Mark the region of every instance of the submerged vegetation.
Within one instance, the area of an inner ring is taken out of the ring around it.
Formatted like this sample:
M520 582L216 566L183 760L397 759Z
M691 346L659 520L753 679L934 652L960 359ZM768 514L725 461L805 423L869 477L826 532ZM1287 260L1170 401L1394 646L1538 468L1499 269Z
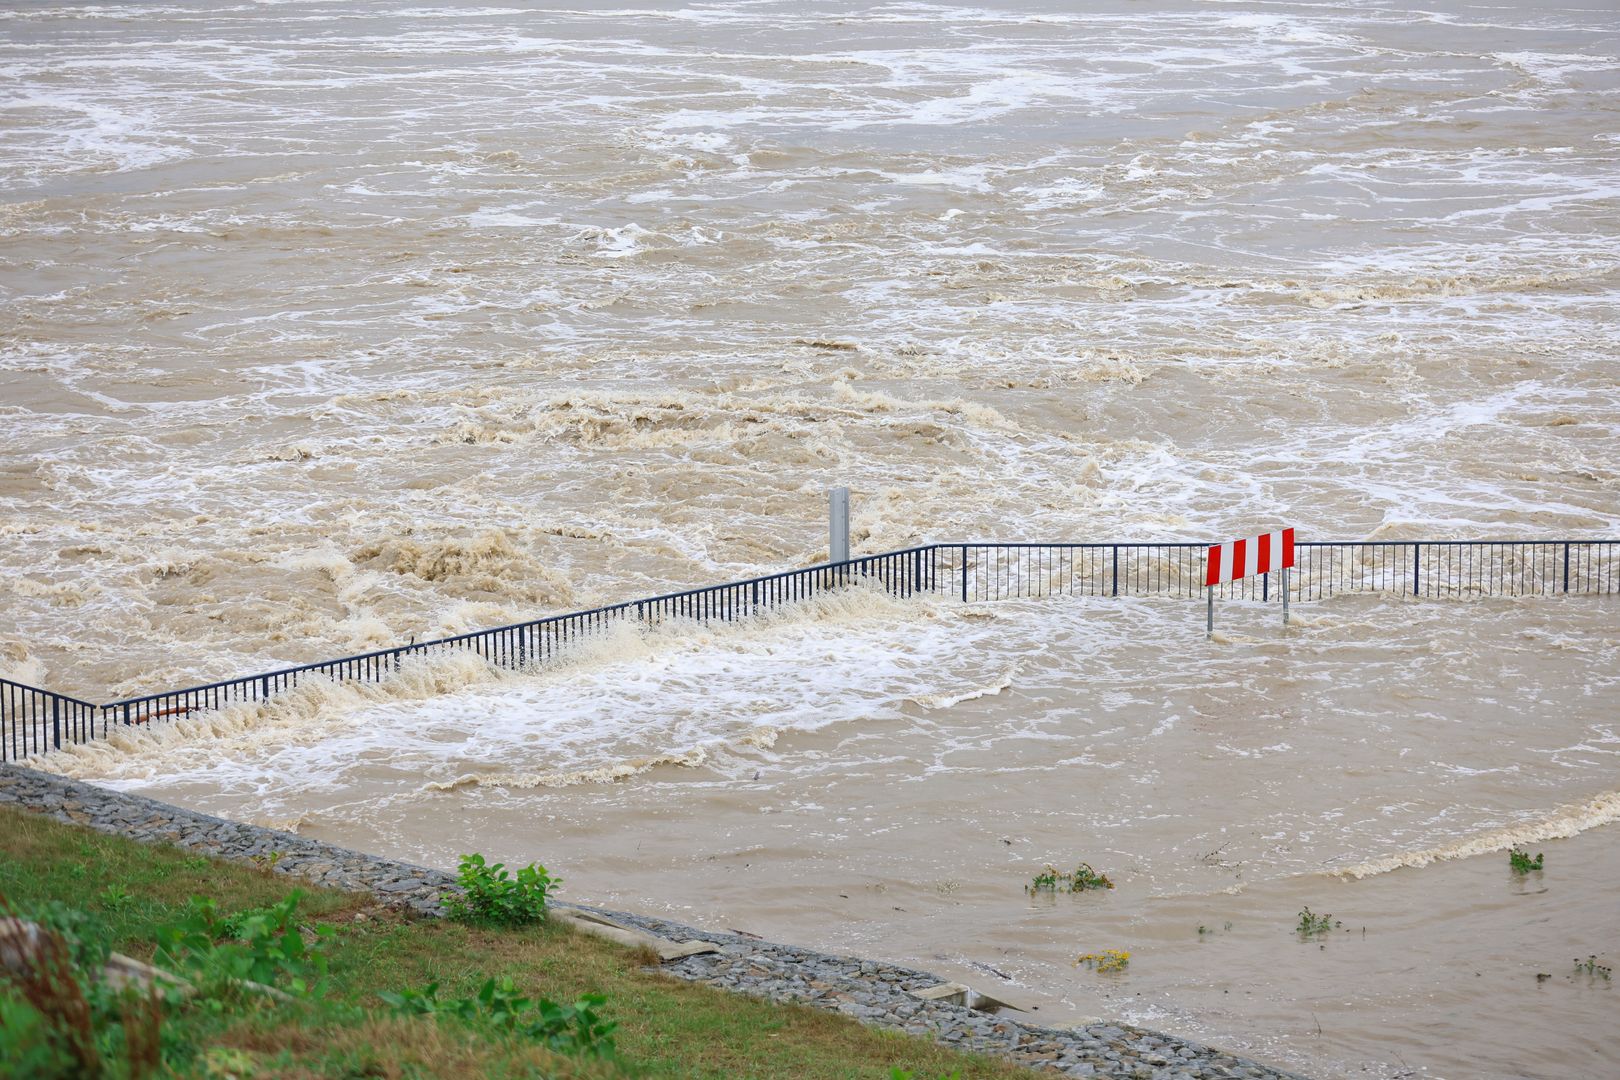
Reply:
M1131 954L1126 950L1107 949L1099 952L1081 954L1076 960L1076 964L1087 966L1101 973L1121 972L1129 966Z
M1114 884L1107 876L1094 870L1089 863L1080 862L1075 870L1067 872L1059 871L1049 862L1025 888L1026 893L1053 892L1081 892L1093 890L1114 889Z
M462 867L482 892L467 895L469 921L416 919L361 896L322 889L293 890L283 875L100 834L15 811L0 810L0 890L14 914L40 927L21 973L0 973L0 1078L22 1080L134 1080L162 1076L239 1080L496 1076L581 1080L792 1076L799 1080L905 1077L1010 1080L1028 1073L1010 1063L956 1051L805 1007L775 1004L664 977L650 954L577 933L563 920L544 919L544 898L557 882L537 866L510 875L469 856ZM115 952L141 965L145 981L129 982L106 965Z
M1510 870L1517 875L1524 875L1543 869L1544 853L1538 853L1532 858L1526 850L1514 846L1509 852Z
M1307 905L1299 914L1296 926L1296 931L1302 939L1319 937L1343 925L1340 921L1334 919L1331 914L1314 914Z
M1584 976L1589 980L1594 980L1612 981L1612 968L1596 963L1595 953L1583 961L1577 958L1574 962L1574 975L1579 976Z

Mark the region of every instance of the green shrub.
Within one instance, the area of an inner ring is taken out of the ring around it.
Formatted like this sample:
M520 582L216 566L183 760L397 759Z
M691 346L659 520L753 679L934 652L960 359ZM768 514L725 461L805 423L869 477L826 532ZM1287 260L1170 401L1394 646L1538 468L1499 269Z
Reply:
M400 1015L448 1017L476 1026L516 1035L558 1052L598 1058L612 1057L614 1050L612 1034L618 1023L603 1020L596 1011L607 999L601 995L587 994L571 1005L561 1005L544 998L532 999L521 995L510 978L486 980L475 997L439 1000L437 981L423 989L379 994L381 999Z
M467 923L502 926L519 926L541 921L545 917L548 894L561 884L561 879L551 877L542 865L533 864L518 871L515 879L510 877L503 864L487 865L481 853L462 856L459 866L458 882L464 891L462 895L447 893L441 897L453 918Z
M73 1045L74 1029L62 1027L8 986L0 994L0 1078L68 1078L79 1074L84 1064Z
M104 924L86 912L66 905L55 899L21 913L21 917L59 935L68 952L72 966L79 974L94 977L106 963L111 951L109 934Z
M317 944L307 946L294 917L303 894L295 889L284 901L272 907L221 918L213 899L192 897L180 922L157 929L157 962L190 975L205 991L238 988L243 981L269 986L300 997L319 997L325 991L327 960L320 943L335 933L329 926L316 929ZM204 998L217 1008L219 1001L213 994L205 993Z
M130 988L117 993L102 980L102 967L108 954L103 928L85 915L54 902L22 916L40 927L35 936L18 944L25 958L17 970L0 969L0 1077L33 1080L135 1080L153 1075L159 1069L163 1030L162 1004L155 994L142 995ZM0 897L0 916L13 913L4 897Z
M114 883L105 887L97 896L98 901L104 906L115 911L120 911L128 907L133 903L135 898L126 890Z
M266 919L273 924L279 917L275 907L256 907L219 916L216 925L213 929L217 938L232 940L239 940L253 933L256 923L250 923L250 920Z

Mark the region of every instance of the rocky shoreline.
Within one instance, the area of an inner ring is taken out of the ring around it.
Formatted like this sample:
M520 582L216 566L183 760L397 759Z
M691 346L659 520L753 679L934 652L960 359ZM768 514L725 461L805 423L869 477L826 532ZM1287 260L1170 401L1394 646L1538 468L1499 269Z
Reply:
M1064 1029L1045 1028L961 1003L964 988L926 972L767 942L738 934L707 931L653 917L560 903L558 908L601 915L668 941L708 941L717 950L675 959L659 967L669 975L783 1003L795 1002L848 1015L870 1025L906 1032L961 1049L999 1055L1040 1070L1114 1080L1304 1080L1297 1075L1166 1034L1122 1024L1099 1023ZM226 820L14 765L0 766L0 803L143 842L164 842L234 861L273 860L273 871L317 885L373 894L382 902L428 917L443 916L440 894L456 888L453 874L344 849L297 835Z

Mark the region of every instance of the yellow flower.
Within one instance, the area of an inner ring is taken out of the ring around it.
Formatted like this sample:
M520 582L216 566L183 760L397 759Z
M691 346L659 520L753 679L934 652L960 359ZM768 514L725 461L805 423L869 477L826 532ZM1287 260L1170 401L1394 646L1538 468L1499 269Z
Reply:
M1123 970L1129 965L1130 951L1110 949L1095 953L1083 954L1077 958L1076 963L1092 967L1099 972L1115 972Z

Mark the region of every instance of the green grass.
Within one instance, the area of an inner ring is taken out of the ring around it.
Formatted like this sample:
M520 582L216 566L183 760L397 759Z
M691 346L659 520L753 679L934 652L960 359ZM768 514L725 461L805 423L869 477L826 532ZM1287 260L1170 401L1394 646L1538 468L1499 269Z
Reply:
M332 926L338 932L328 947L330 988L323 1003L241 1003L221 1015L182 1009L167 1022L206 1050L182 1069L186 1075L256 1077L546 1076L563 1080L628 1077L715 1078L763 1077L887 1079L895 1066L929 1079L958 1071L963 1079L1028 1077L1030 1073L1006 1062L948 1051L924 1040L864 1027L849 1019L803 1007L772 1005L645 971L655 958L580 934L555 921L518 929L475 927L439 920L414 920L378 906L368 897L300 886L306 895L299 909L304 922ZM270 906L285 898L297 883L252 867L206 859L171 847L144 845L11 810L0 810L0 892L19 910L52 900L83 909L105 925L115 950L150 960L157 928L179 920L190 896L212 896L223 913ZM525 993L568 1003L587 993L605 994L604 1017L617 1022L618 1056L611 1062L587 1062L448 1022L391 1016L376 994L440 982L442 997L472 996L486 978L510 976Z

